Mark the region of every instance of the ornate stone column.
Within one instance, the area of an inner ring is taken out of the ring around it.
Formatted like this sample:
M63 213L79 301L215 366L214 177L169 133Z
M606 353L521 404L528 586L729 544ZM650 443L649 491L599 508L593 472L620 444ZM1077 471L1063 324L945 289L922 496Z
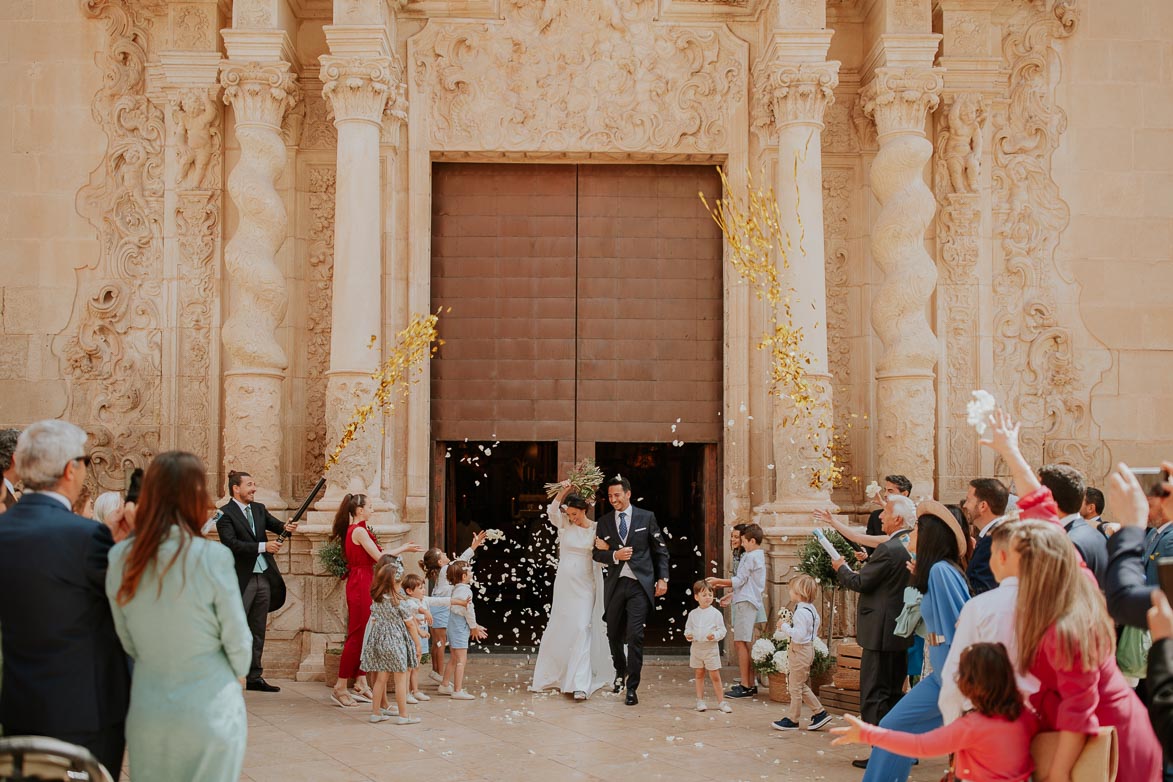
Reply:
M934 370L937 360L937 341L925 314L936 284L937 269L924 244L925 232L935 213L935 199L922 177L934 148L925 133L926 115L938 106L944 71L938 67L877 67L874 78L861 93L864 112L876 122L879 149L871 168L872 189L882 207L871 230L873 257L886 277L872 306L872 323L885 348L876 366L878 475L895 472L906 474L914 482L914 494L931 494L933 489L935 441L935 413Z
M225 471L239 467L253 474L261 488L258 497L270 507L283 508L287 505L281 497L282 387L288 360L275 335L287 308L285 279L274 258L286 237L288 217L275 184L286 164L286 148L280 132L283 118L298 100L296 81L288 62L265 62L225 60L220 67L225 102L233 108L241 157L228 178L228 191L239 213L239 225L224 249L231 312L222 329L223 347L230 363L225 374L224 453Z
M764 125L778 151L774 185L780 211L781 226L790 240L785 267L779 258L779 276L784 296L789 298L791 325L802 330L802 346L811 358L805 376L819 402L814 416L795 417L795 403L785 394L774 402L773 442L776 492L774 502L759 508L757 514L771 514L765 521L773 525L775 516L798 523L808 523L812 509L830 506L829 484L813 485L812 475L825 467L823 451L830 438L830 430L819 426L820 420L829 426L832 419L830 384L827 357L826 299L821 136L825 109L833 103L840 63L823 61L832 31L777 33L764 57L756 64L754 76L758 125ZM818 60L795 59L795 53L812 52ZM779 307L777 318L783 322L787 314Z
M380 145L381 123L389 99L402 83L402 69L397 59L390 56L348 57L320 56L323 93L332 109L338 134L335 221L335 255L333 275L331 349L326 399L327 449L338 442L357 405L369 403L376 387L370 375L379 365L380 352L370 346L370 338L382 336L382 289ZM328 474L328 490L319 507L335 507L344 492L378 496L380 489L381 414L377 414L347 448ZM336 28L327 28L327 34L336 49Z

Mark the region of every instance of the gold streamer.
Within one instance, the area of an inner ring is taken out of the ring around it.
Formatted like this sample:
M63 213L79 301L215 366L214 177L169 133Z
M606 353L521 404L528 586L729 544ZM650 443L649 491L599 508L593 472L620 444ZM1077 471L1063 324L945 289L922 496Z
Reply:
M373 398L365 404L356 406L351 419L344 428L340 440L326 461L325 472L337 463L343 451L365 427L367 422L377 411L389 412L395 408L394 394L401 398L407 395L411 385L418 381L418 370L423 361L433 355L444 342L438 338L436 327L439 313L425 316L414 315L407 327L398 334L395 343L390 349L388 357L370 377L376 382ZM372 336L368 347L375 347L376 337Z

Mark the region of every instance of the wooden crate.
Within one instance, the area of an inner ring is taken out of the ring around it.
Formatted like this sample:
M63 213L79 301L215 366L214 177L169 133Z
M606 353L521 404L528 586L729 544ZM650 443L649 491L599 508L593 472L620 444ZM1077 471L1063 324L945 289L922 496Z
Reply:
M828 685L820 688L818 692L818 698L828 712L832 714L841 715L845 713L856 715L860 714L860 693L856 690L846 690Z

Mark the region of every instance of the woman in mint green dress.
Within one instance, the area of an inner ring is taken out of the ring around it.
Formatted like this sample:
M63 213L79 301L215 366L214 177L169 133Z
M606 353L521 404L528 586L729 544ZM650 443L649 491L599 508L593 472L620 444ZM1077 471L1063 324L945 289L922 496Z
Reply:
M204 467L195 455L174 451L158 455L145 472L133 536L110 549L106 586L118 635L134 663L131 700L125 727L132 779L177 782L236 782L240 777L246 747L247 721L241 684L251 662L252 640L243 608L231 552L221 544L201 538L200 531L209 504Z

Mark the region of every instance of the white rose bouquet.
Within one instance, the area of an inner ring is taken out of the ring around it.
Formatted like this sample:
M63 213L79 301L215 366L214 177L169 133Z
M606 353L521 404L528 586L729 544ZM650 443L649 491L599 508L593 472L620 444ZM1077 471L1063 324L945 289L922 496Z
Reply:
M790 642L788 637L781 637L776 633L773 639L763 637L755 641L751 649L751 657L755 670L764 677L774 673L783 673L787 671L787 652Z

